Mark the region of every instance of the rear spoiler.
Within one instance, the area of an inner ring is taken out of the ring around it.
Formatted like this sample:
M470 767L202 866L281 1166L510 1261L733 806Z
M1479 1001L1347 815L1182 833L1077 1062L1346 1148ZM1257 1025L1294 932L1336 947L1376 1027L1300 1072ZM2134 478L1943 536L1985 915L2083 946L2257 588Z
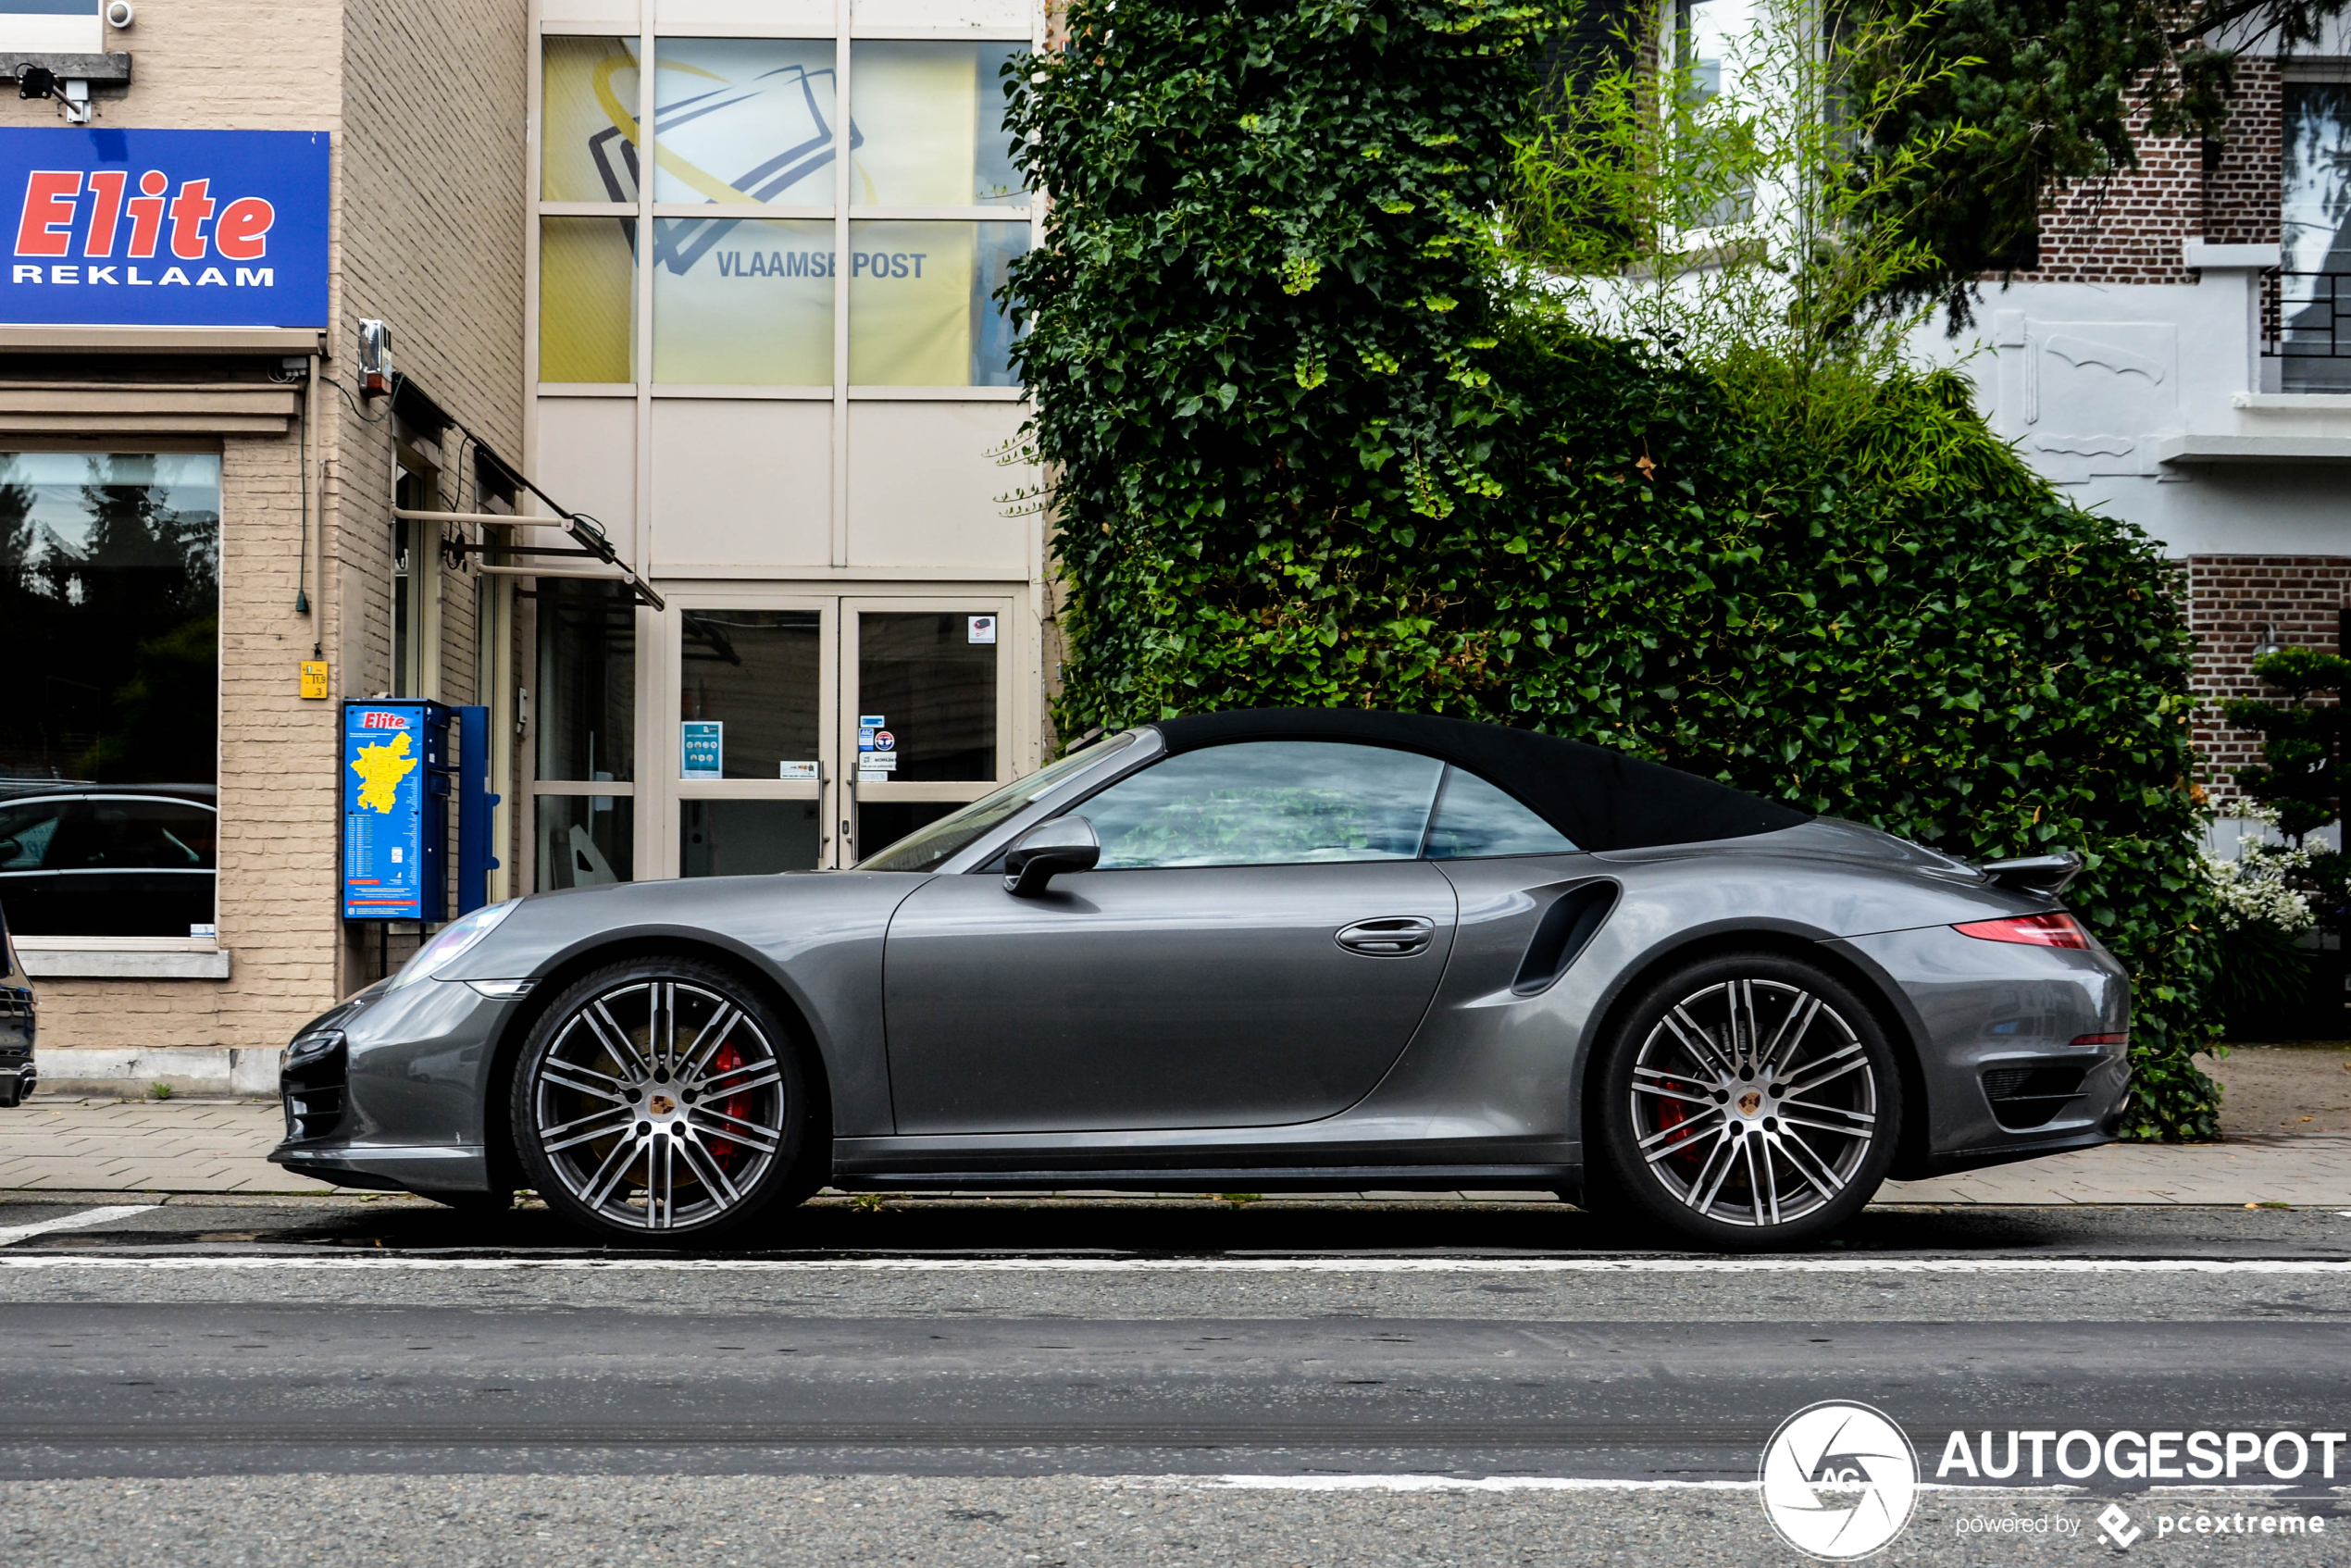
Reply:
M2064 852L1984 863L1976 868L1996 885L2033 895L2056 899L2084 869L2084 858L2076 852Z

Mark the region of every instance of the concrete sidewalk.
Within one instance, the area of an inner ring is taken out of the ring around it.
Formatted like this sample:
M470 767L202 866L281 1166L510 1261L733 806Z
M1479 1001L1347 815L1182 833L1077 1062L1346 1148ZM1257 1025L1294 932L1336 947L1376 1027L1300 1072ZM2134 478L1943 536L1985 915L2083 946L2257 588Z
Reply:
M293 1176L267 1162L266 1154L282 1138L283 1119L276 1101L182 1100L135 1102L40 1097L12 1111L0 1111L0 1188L135 1193L230 1192L323 1193L334 1189ZM2283 1203L2296 1207L2351 1208L2351 1136L2330 1134L2238 1137L2221 1144L2196 1146L2119 1145L1924 1182L1887 1184L1878 1201L1892 1204L2038 1205L2115 1204L2231 1205Z
M292 1176L265 1158L284 1136L284 1114L276 1100L128 1101L36 1095L20 1107L0 1112L0 1188L138 1192L330 1192L333 1188Z

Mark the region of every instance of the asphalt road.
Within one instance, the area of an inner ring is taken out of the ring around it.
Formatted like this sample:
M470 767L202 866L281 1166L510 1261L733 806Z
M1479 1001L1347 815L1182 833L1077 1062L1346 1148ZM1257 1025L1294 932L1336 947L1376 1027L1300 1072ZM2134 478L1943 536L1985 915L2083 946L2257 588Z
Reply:
M11 1372L0 1384L0 1562L1771 1562L1797 1561L1767 1527L1753 1484L1764 1441L1797 1409L1828 1399L1872 1404L1904 1426L1932 1482L1950 1431L2343 1431L2351 1417L2351 1218L2327 1212L2114 1209L1874 1212L1820 1254L1742 1260L1680 1257L1557 1204L921 1201L816 1206L770 1251L716 1257L585 1250L539 1210L479 1219L403 1200L187 1201L0 1246L0 1310ZM2158 1491L2108 1475L1924 1493L1890 1561L1984 1564L2115 1555L2096 1517L2111 1501L2133 1516L2133 1557L2351 1563L2351 1443L2335 1467L2279 1482L2248 1461L2233 1492ZM93 1205L0 1201L0 1235ZM2332 1520L2335 1535L2260 1536L2261 1516Z

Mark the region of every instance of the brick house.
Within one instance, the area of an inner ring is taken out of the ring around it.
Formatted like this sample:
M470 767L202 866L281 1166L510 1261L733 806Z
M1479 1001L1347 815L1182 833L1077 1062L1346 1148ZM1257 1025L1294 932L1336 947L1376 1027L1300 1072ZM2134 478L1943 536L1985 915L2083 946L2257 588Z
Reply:
M1953 344L1935 328L1920 346L1966 361L1988 419L2035 467L2080 501L2140 526L2181 564L2197 647L2195 687L2211 700L2196 725L2200 782L2221 803L2236 794L2232 775L2258 756L2258 740L2220 722L2219 701L2260 689L2248 666L2263 645L2337 648L2351 589L2351 287L2335 295L2351 267L2351 239L2337 240L2351 206L2351 42L2331 39L2318 52L2243 58L2223 140L2140 138L2140 170L2054 192L2046 202L2035 267L1984 285L1976 333Z

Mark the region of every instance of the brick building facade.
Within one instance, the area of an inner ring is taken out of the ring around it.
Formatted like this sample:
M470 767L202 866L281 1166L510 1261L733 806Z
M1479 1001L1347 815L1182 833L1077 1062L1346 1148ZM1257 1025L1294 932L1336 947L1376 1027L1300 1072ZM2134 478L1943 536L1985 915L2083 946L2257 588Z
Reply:
M111 463L153 449L218 455L218 886L210 934L163 935L15 929L24 963L40 988L44 1078L53 1085L171 1083L185 1089L274 1089L276 1048L298 1024L367 979L377 954L338 928L338 698L389 690L390 476L398 450L447 497L474 488L452 433L415 425L359 389L354 360L361 318L399 319L404 376L495 449L522 457L525 11L501 0L267 4L149 0L103 44L132 75L120 95L95 94L93 131L325 131L331 146L328 329L0 325L0 449ZM471 595L450 594L422 690L453 701L471 701L479 658ZM9 95L0 125L66 136L61 105ZM329 696L305 698L300 666L316 653L330 666ZM18 767L0 803L38 789L37 768ZM71 757L50 771L70 781Z
M2224 135L2219 141L2140 136L2138 169L2052 191L2045 205L2035 267L1984 284L1979 334L1959 343L1988 417L2047 477L2079 499L2146 529L2183 567L2196 649L2194 681L2208 701L2197 716L2198 781L2223 805L2236 794L2232 777L2258 754L2256 741L2220 722L2218 703L2259 689L2248 667L2262 641L2334 649L2351 587L2351 494L2336 477L2351 455L2351 332L2337 345L2330 315L2335 277L2351 260L2332 243L2343 204L2337 171L2351 154L2351 43L2332 38L2308 54L2242 58ZM1948 355L1952 346L1921 337L1922 352Z

